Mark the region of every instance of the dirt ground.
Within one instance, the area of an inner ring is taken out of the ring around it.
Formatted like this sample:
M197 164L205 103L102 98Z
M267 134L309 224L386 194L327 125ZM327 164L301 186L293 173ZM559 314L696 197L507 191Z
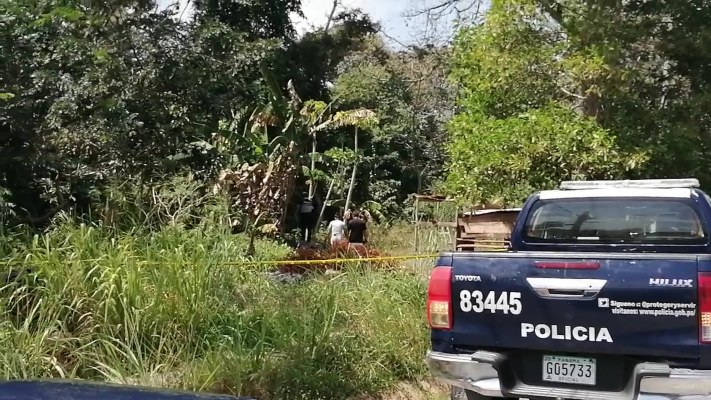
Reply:
M356 396L350 400L449 400L449 395L448 387L440 384L433 380L427 380L418 382L404 382L399 384L393 390L374 396Z

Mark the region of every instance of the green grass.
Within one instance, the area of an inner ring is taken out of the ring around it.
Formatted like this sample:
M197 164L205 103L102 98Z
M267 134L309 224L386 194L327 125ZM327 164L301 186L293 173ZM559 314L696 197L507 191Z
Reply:
M399 255L412 255L415 251L415 230L414 225L406 223L402 223L389 227L385 227L373 226L373 238L372 243L378 248L387 249L388 253ZM453 249L454 232L443 230L442 228L421 226L418 233L418 254L431 254L443 251L448 251Z
M12 379L57 377L90 379L255 396L262 399L345 399L356 394L378 393L401 381L425 377L423 358L428 344L424 313L426 275L408 270L397 272L350 270L334 275L318 276L296 284L276 283L266 277L267 266L244 266L223 264L242 260L248 243L244 237L207 229L167 229L154 233L141 232L117 233L105 229L65 223L20 248L16 246L4 257L35 269L30 285L11 285L1 290L4 311L0 321L0 378ZM257 259L278 260L288 254L289 249L268 241L257 241Z

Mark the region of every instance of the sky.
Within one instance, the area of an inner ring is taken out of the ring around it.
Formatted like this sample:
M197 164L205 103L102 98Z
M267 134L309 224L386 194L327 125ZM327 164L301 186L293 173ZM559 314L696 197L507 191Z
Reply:
M364 12L370 15L375 22L379 22L384 33L399 42L406 44L414 43L417 38L417 29L412 28L418 26L418 21L408 17L405 15L412 12L430 0L341 0L342 8L359 8ZM300 34L311 29L312 25L317 27L325 25L334 0L302 0L302 8L305 18L301 18L295 15L292 16L297 32ZM183 18L190 16L190 9L183 11L190 0L178 0L180 7L179 14L183 12ZM173 4L176 0L158 0L159 7L163 8Z
M364 12L370 15L373 20L380 23L384 32L399 41L406 42L411 42L413 38L413 34L408 28L408 19L403 15L409 12L414 8L412 0L341 0L342 5L346 8L359 8ZM295 25L299 33L309 29L309 24L316 26L320 26L324 25L327 19L333 3L333 0L302 0L302 9L306 20L302 20L298 17L294 17Z
M160 9L163 9L173 4L178 3L180 7L178 15L182 14L183 18L188 17L190 13L190 9L185 10L187 5L188 7L190 0L157 0L157 4Z

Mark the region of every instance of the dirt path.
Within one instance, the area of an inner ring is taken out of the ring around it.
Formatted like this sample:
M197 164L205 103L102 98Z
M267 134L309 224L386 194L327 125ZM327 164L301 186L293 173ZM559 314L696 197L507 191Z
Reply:
M432 380L428 380L417 382L404 382L399 384L393 389L387 392L374 396L365 396L367 395L353 397L351 400L449 400L449 395L448 388Z

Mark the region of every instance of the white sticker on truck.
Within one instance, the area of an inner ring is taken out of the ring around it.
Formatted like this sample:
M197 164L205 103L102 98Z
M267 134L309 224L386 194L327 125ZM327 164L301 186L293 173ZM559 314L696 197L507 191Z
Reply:
M463 290L460 293L460 309L464 312L470 312L481 313L488 311L491 313L501 312L505 314L511 314L518 315L522 313L521 292L502 292L498 293L491 291L485 293L478 290L471 291Z
M694 317L696 314L696 304L692 302L686 303L675 303L654 301L650 302L644 301L640 302L624 301L618 301L607 298L598 298L598 307L603 308L609 308L612 314L621 315L642 315L653 316Z
M580 326L564 326L540 324L521 323L521 337L526 338L530 335L543 339L548 339L574 341L609 342L614 342L608 329L604 327L600 328Z

